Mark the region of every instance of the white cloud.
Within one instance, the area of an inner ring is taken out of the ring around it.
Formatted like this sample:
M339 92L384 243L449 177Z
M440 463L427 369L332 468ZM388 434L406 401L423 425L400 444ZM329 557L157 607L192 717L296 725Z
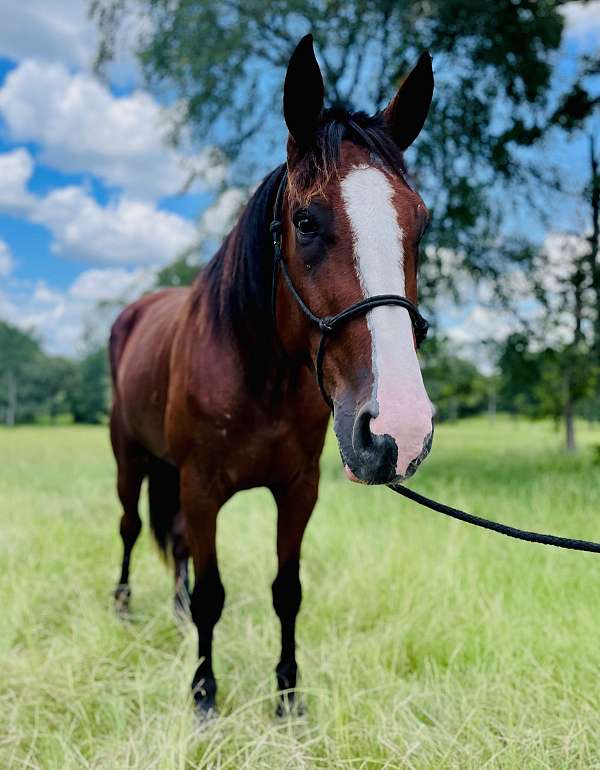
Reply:
M130 301L140 296L154 285L157 271L152 268L140 268L133 270L119 268L91 269L80 274L69 288L68 293L69 298L78 301L98 303L99 302Z
M225 190L203 213L200 219L199 228L200 236L216 239L223 238L231 229L248 197L248 189L232 187Z
M5 212L16 215L20 215L30 207L33 199L27 191L26 186L33 172L34 162L28 151L20 147L13 151L0 154L0 209Z
M117 187L136 198L153 199L180 193L193 171L199 176L197 184L214 185L223 180L224 168L215 162L214 154L207 150L196 156L184 153L167 146L168 114L148 93L138 90L127 96L116 97L94 77L83 73L71 74L62 64L45 64L28 58L9 73L0 92L0 111L14 140L34 142L41 146L40 160L50 166L69 173L91 173L111 187Z
M81 67L91 64L94 55L96 34L87 14L87 3L82 0L28 0L18 3L13 0L0 0L0 55L15 60L30 56L47 61L60 60L71 66Z
M0 317L23 329L34 333L50 354L73 356L80 351L84 334L92 332L95 341L100 343L106 341L110 326L121 305L134 300L152 287L156 272L149 268L139 268L132 270L118 268L90 269L81 273L65 291L59 291L40 281L33 286L17 287L10 290L0 288ZM104 313L98 311L98 301L111 303Z
M6 277L12 272L14 265L13 257L10 249L7 243L0 239L0 277Z
M566 35L579 38L588 37L600 37L600 0L593 0L588 3L583 3L579 0L576 2L568 2L560 9L566 20Z
M482 305L475 305L462 320L460 324L452 325L447 329L447 336L456 344L471 344L489 340L500 342L518 327L518 323L511 313L493 308L489 308Z
M37 61L62 63L70 69L90 70L96 56L98 36L95 24L89 17L87 0L28 0L18 3L13 0L0 0L0 56L16 61L34 57ZM139 65L133 53L135 44L144 28L144 18L129 12L123 23L115 60L108 66L106 74L112 83L129 86L142 80Z
M173 259L196 240L196 227L191 221L171 212L158 209L151 203L122 198L103 207L81 187L70 186L54 189L45 196L35 196L27 191L27 183L33 171L33 162L27 150L19 149L0 155L0 211L17 215L47 228L53 236L52 250L56 254L73 259L104 264L163 264Z
M29 216L31 220L47 227L54 236L53 253L70 258L99 263L151 264L164 263L175 258L179 253L191 245L196 236L196 229L193 223L173 213L156 209L152 204L124 199L103 208L80 187L66 187L54 190L39 200Z

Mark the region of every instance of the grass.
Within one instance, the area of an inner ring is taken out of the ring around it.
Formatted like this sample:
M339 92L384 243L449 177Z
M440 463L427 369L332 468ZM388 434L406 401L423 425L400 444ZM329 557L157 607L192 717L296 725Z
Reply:
M278 628L270 603L270 584L274 575L275 506L263 489L239 495L220 513L219 560L228 598L216 632L215 653L222 717L201 733L192 720L188 688L195 665L193 628L180 632L171 615L171 577L159 560L146 527L135 552L132 575L134 622L124 625L112 615L111 596L120 557L113 467L105 428L22 427L0 433L0 768L189 770L198 768L263 770L313 768L375 769L600 768L600 561L597 557L518 543L427 512L383 489L359 487L344 481L333 441L329 441L322 465L321 497L306 536L303 563L304 602L299 621L299 661L308 716L298 721L273 720ZM414 480L412 487L456 505L524 527L600 540L600 469L594 462L600 429L579 428L582 450L576 458L566 456L551 425L498 419L494 425L480 419L438 428L432 456Z

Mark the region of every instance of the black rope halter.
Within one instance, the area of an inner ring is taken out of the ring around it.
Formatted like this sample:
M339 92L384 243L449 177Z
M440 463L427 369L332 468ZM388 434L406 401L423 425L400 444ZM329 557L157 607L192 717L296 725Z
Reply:
M274 218L270 225L274 249L271 302L274 323L276 327L276 299L278 274L280 270L290 293L305 316L320 329L321 335L316 357L315 368L317 382L323 398L329 407L333 409L333 403L324 386L323 377L323 363L327 338L346 321L358 315L363 315L380 306L398 306L407 310L410 316L417 348L425 338L428 330L428 323L411 301L399 295L378 295L366 298L332 316L318 316L309 307L296 289L287 269L282 248L282 216L284 191L287 183L287 170L283 168L274 207ZM600 543L523 530L477 516L426 497L399 484L389 484L391 490L423 506L455 519L517 539L572 550L600 553ZM385 157L384 153L362 129L350 119L349 126L364 144L381 157ZM412 189L409 179L402 175L405 182Z
M333 403L325 388L323 380L323 364L327 338L344 323L355 316L363 315L380 306L398 306L407 310L410 316L417 348L426 337L429 325L427 321L420 313L415 304L403 296L392 294L375 295L357 302L334 315L321 317L315 314L303 299L293 283L286 264L282 247L282 216L284 191L287 184L287 172L284 168L280 181L274 207L274 217L270 225L270 229L273 241L274 252L271 299L273 318L276 326L276 301L278 272L280 271L290 293L305 316L320 329L321 336L317 351L315 366L316 379L323 398L329 407L333 409ZM365 135L372 146L370 138Z

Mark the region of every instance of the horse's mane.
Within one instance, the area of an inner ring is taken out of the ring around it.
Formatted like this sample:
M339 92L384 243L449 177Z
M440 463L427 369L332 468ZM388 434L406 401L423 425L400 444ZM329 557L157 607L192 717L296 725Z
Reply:
M233 335L237 343L246 371L249 386L256 392L261 393L281 363L271 311L271 294L273 259L273 245L269 229L278 188L285 170L283 163L268 174L253 194L238 221L219 249L199 275L192 289L193 303L201 298L207 299L209 316L215 333ZM343 140L349 138L357 144L377 148L378 154L387 164L404 171L402 156L387 129L381 114L370 117L363 113L351 113L339 107L324 111L313 148L298 158L289 177L289 186L292 195L299 200L305 199L324 188L337 169ZM358 134L353 124L361 129Z

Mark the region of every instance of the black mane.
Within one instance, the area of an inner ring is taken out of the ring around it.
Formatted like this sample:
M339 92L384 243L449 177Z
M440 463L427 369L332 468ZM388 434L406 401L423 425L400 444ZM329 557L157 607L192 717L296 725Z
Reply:
M249 386L261 394L281 363L272 316L271 297L273 262L273 245L269 227L272 220L277 191L286 167L283 163L268 174L251 197L239 220L222 245L200 274L193 289L195 302L202 296L208 297L209 314L215 333L232 335L236 341L246 368ZM325 110L317 133L314 147L299 159L290 182L295 195L300 196L325 185L336 169L339 160L342 141L347 138L377 154L380 159L397 172L404 173L403 156L392 138L380 113L370 118L363 112L354 113L338 108Z

